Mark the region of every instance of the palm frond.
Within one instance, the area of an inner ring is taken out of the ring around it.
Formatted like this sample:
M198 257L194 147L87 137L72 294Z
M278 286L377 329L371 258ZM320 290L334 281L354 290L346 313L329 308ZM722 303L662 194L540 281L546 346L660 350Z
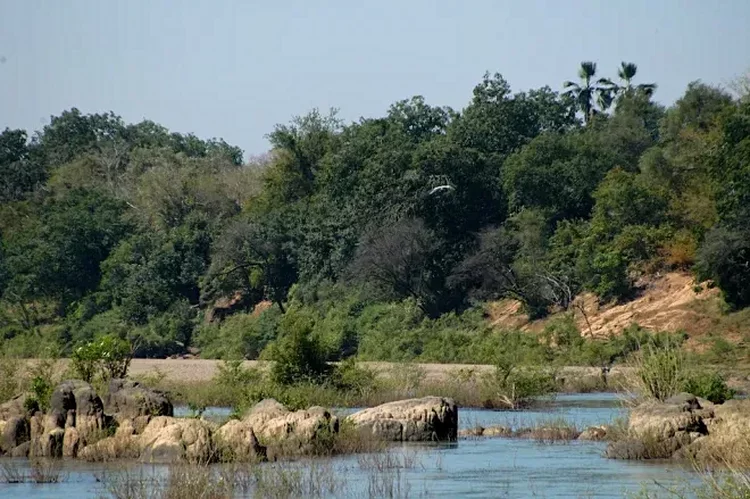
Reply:
M647 84L640 84L636 87L639 92L643 92L646 96L651 97L655 92L657 88L657 84L653 83L649 83Z
M589 61L583 61L579 69L579 77L583 80L588 80L594 77L596 73L597 65L595 62Z
M630 82L635 76L637 72L637 64L630 62L625 62L623 61L618 69L618 77L626 82Z

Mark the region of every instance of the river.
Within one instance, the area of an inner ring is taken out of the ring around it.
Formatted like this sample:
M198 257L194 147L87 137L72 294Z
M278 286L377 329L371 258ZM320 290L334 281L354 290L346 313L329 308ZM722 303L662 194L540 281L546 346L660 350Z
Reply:
M278 464L261 464L270 467L282 466L304 472L312 467L326 466L337 483L324 496L360 498L392 494L402 497L547 497L551 498L586 497L622 497L649 492L649 497L674 497L666 491L670 488L682 488L697 481L697 476L675 463L651 463L608 460L603 457L605 443L591 442L540 443L533 440L490 438L461 440L457 444L436 446L402 445L393 447L389 452L393 459L384 465L382 456L343 456L330 459ZM561 395L534 410L517 411L459 410L460 427L499 425L522 427L545 421L564 419L582 429L590 425L610 424L625 414L615 394L589 394ZM63 467L64 481L53 484L0 484L0 498L52 499L100 497L104 492L97 478L103 472L113 472L128 466L139 473L159 476L167 473L165 466L125 464L108 465L66 461ZM229 411L224 408L210 408L204 415L212 417L225 417ZM385 480L382 473L375 478L372 471L375 466L388 475ZM176 415L186 415L186 408L177 408ZM15 462L26 466L28 461ZM342 415L352 410L342 410Z

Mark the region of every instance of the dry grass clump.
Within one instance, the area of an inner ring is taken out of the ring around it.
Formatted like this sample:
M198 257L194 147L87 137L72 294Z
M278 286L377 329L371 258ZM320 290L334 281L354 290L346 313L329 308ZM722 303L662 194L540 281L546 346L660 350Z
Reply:
M18 484L29 483L42 484L59 483L67 480L68 475L62 472L60 461L45 459L35 459L30 461L30 466L28 469L17 461L4 461L0 467L0 483L11 484Z
M173 465L166 468L154 468L150 473L141 468L136 471L126 470L120 472L96 474L96 478L102 487L100 494L102 498L125 499L228 499L236 496L280 499L307 497L327 497L339 493L345 485L331 464L313 460L305 465L268 463L261 465L240 466L236 465Z

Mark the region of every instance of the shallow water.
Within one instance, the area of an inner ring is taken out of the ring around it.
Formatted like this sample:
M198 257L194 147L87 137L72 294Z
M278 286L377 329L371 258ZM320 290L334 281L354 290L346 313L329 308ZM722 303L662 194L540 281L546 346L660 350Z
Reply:
M615 461L602 458L605 443L579 442L544 444L530 440L508 439L459 440L455 445L425 446L406 445L393 447L390 452L400 466L390 466L383 474L374 474L372 469L382 457L344 456L332 459L283 464L285 468L297 468L303 471L320 466L332 468L337 485L333 494L324 494L339 497L376 497L384 494L382 486L400 488L400 496L423 497L622 497L648 489L656 497L671 497L664 488L683 487L689 482L697 482L696 477L676 464ZM525 411L497 411L460 409L459 418L461 428L496 424L517 427L563 418L582 429L588 426L609 423L624 414L613 394L578 394L560 396L537 409ZM165 475L167 468L162 466L145 466L122 463L115 465L100 465L70 461L63 468L68 477L63 483L44 485L22 484L18 485L0 484L0 497L49 498L73 498L96 497L103 493L100 485L94 475L131 466L136 473ZM204 414L216 417L226 417L229 411L224 408L211 408ZM340 415L352 410L339 410ZM28 461L17 461L26 466Z

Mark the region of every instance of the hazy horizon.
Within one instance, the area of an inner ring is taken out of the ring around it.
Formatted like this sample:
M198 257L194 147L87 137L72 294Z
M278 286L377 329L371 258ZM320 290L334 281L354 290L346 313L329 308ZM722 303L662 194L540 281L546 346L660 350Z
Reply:
M315 108L338 108L344 120L383 115L392 102L423 94L429 104L462 108L470 101L472 89L486 71L502 73L516 91L545 86L561 91L562 81L575 78L580 60L597 61L601 75L613 77L621 60L638 63L637 82L657 82L656 100L667 105L680 97L689 82L697 79L721 86L750 67L750 1L728 0L715 5L695 0L666 0L657 4L640 0L626 3L533 1L522 3L476 1L468 8L457 3L413 1L406 5L390 0L359 7L337 0L313 8L299 0L280 4L225 1L183 3L178 10L172 2L135 0L127 2L13 2L0 2L0 127L40 130L50 117L74 106L86 113L113 111L129 123L148 118L174 131L224 139L243 148L246 157L264 153L269 147L264 136L276 125Z

